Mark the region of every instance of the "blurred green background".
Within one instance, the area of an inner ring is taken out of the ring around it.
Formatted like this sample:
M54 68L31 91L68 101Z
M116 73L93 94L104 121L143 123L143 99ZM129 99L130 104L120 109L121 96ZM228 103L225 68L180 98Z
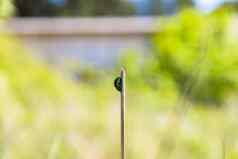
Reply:
M31 50L22 45L22 41L18 37L1 32L0 39L0 159L120 159L120 151L119 94L113 87L113 81L122 66L126 68L127 72L127 155L127 159L238 159L238 110L237 106L238 80L238 43L232 32L228 29L235 15L231 7L224 6L206 14L194 9L190 8L181 9L169 17L161 15L160 20L163 26L149 40L152 50L146 57L134 51L129 51L118 58L115 66L111 69L97 69L93 67L83 67L78 70L81 76L80 80L76 81L65 78L65 74L54 68L42 59L32 56ZM0 27L4 27L5 20L17 13L17 9L10 0L1 0L0 7L1 22ZM110 11L108 6L102 5L102 11L89 10L85 9L78 15L93 15L99 12L99 16ZM129 14L133 7L126 11L113 9L111 15ZM115 2L117 7L126 5ZM64 15L73 10L65 10ZM78 0L78 4L87 2ZM29 5L34 2L24 1ZM97 3L93 1L88 1L89 4Z

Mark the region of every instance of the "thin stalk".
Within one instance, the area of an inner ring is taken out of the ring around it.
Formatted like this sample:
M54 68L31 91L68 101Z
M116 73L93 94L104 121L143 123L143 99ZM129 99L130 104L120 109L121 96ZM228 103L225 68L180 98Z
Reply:
M124 69L121 69L121 77L122 83L121 81L122 86L121 95L121 159L126 159L126 155L125 146L126 145L125 140L126 140L125 133L125 113L126 97L126 83L125 78L126 80L126 74Z

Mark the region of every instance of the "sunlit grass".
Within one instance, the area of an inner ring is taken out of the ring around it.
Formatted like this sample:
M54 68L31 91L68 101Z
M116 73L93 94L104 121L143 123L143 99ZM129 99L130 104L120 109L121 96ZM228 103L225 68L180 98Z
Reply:
M120 114L119 107L119 94L113 87L113 83L115 72L109 72L102 78L94 84L80 81L78 83L64 79L62 74L48 67L45 63L40 60L30 56L27 49L23 48L18 40L13 37L9 37L4 35L0 35L0 129L0 158L7 159L101 159L119 159L120 147L119 130L120 126L119 119ZM205 159L216 159L221 158L234 159L238 158L238 123L237 92L233 93L233 97L229 96L224 96L226 100L223 105L218 108L213 105L199 104L186 99L178 90L176 84L170 77L165 75L158 80L144 81L140 78L141 72L137 65L129 60L128 77L126 133L127 131L127 151L128 159ZM158 84L156 88L151 88L147 83ZM136 60L132 56L131 60Z

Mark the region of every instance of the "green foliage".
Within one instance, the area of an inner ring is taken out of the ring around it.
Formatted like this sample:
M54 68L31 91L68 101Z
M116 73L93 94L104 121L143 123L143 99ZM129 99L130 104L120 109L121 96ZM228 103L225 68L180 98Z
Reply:
M11 0L0 0L0 18L4 18L9 16L12 15L13 11L14 13L14 8Z
M86 4L84 0L76 0L78 1L73 1L66 6L67 8L65 9L63 14L68 15L74 15L91 16L115 15L129 15L135 13L135 11L133 5L126 1L120 0L101 0L99 4L97 0L88 0Z
M181 8L190 7L192 6L194 2L191 0L178 0L179 5Z
M32 60L29 55L25 54L26 50L22 48L14 38L8 37L5 35L1 34L0 39L1 48L0 49L0 73L3 84L4 82L4 87L8 88L12 98L18 101L17 102L27 106L31 106L32 105L37 104L37 100L41 99L41 102L47 102L49 98L53 101L56 102L56 101L60 103L64 95L63 90L65 89L60 87L60 84L64 84L63 83L58 76L53 73L45 66L41 62L37 62L37 60ZM32 93L32 92L34 92L34 97Z
M222 108L194 107L199 104L192 103L193 107L183 114L168 108L172 105L178 106L177 99L183 88L183 82L182 77L190 78L191 75L195 80L196 74L191 73L196 65L197 69L202 65L196 89L215 89L210 85L206 88L201 87L204 82L199 80L214 79L220 81L222 76L227 81L231 81L229 85L225 83L222 87L233 90L234 84L237 80L237 59L236 48L228 38L220 32L226 26L220 23L221 17L217 19L212 16L205 17L190 11L175 18L178 26L171 23L165 24L165 31L156 36L154 40L155 52L149 57L145 58L132 52L123 56L121 62L127 69L128 74L127 107L127 152L128 158L145 159L169 158L178 159L184 158L201 159L216 159L225 157L229 159L235 159L238 155L237 147L238 141L237 97L230 101ZM119 94L113 86L113 80L118 74L118 69L115 74L110 72L102 73L95 69L88 69L83 72L78 67L79 79L85 77L76 84L66 80L56 71L50 68L39 59L30 55L27 49L22 47L21 42L12 37L0 34L0 124L1 128L0 135L0 158L19 159L60 159L79 158L88 159L97 158L101 159L120 158L119 109ZM207 53L200 57L197 47ZM203 24L203 17L208 22L208 26ZM214 26L218 31L215 38L214 31ZM99 74L101 78L96 77L94 71ZM207 27L212 29L207 33ZM222 90L219 85L218 91ZM202 44L202 49L198 43ZM214 68L213 64L219 68ZM178 75L174 75L175 70ZM217 25L216 20L220 21ZM197 62L201 59L202 63ZM198 35L196 31L200 31ZM180 53L175 55L172 53Z
M227 31L227 27L229 16L225 13L218 12L211 15L204 15L192 10L187 10L172 18L168 22L161 26L162 27L161 32L157 34L153 41L155 50L153 53L157 67L156 72L162 76L167 74L176 83L177 87L183 95L194 101L209 103L215 103L220 104L224 102L227 96L226 95L237 90L238 78L237 79L238 69L238 60L237 47L228 36Z
M17 11L17 15L20 16L100 16L109 15L107 16L114 15L129 15L135 13L135 10L133 6L129 2L122 0L101 0L100 3L96 0L69 0L65 1L65 3L61 5L54 4L51 2L43 0L34 1L24 0L15 0L15 3Z
M178 11L180 11L184 9L185 8L192 7L194 5L193 0L176 0L174 4L170 6L172 7L171 8L163 7L165 6L160 4L164 4L163 0L150 0L151 2L151 11L150 11L151 13L157 15L161 15L162 13L162 15L167 13L172 14Z
M152 40L152 54L144 57L132 52L124 55L118 65L126 67L128 72L128 80L133 90L135 89L141 92L154 92L154 95L160 100L164 98L175 99L182 95L185 99L198 104L215 105L223 105L232 93L233 94L238 90L238 49L236 39L230 35L229 27L231 16L226 10L220 10L209 15L204 15L194 10L189 9L182 12L166 21L163 18L160 22L160 30Z

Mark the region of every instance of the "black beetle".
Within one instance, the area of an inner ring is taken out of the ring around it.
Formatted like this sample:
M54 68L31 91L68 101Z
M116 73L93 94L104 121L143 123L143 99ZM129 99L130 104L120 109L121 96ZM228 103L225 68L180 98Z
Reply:
M116 89L120 92L122 91L122 78L121 77L117 77L114 81L114 85Z

